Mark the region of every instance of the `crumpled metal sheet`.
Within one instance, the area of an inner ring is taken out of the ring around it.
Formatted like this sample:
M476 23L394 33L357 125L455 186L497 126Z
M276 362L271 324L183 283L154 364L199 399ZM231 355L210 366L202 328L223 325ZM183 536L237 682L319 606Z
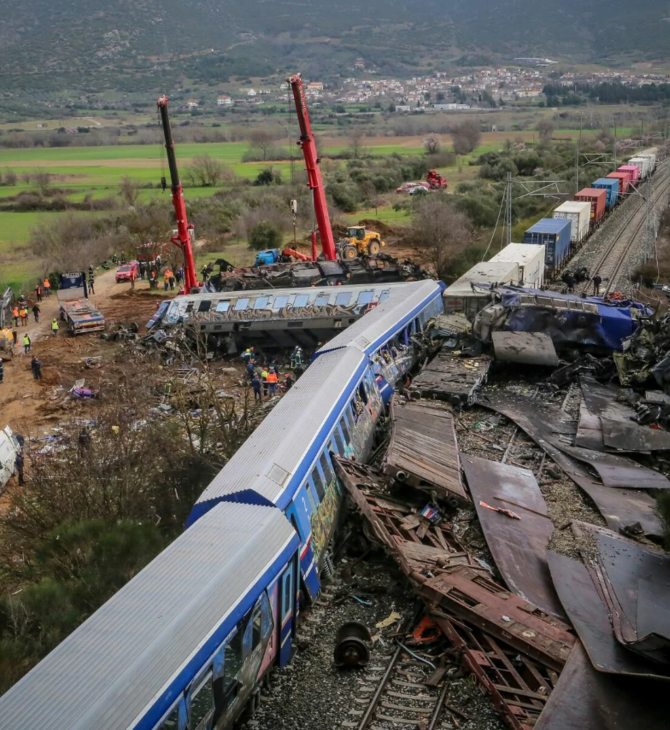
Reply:
M471 405L474 401L478 390L486 380L492 360L489 356L484 355L476 357L461 357L451 352L442 350L422 370L413 380L409 389L411 393L424 397L445 400L457 406Z
M667 686L659 682L625 676L611 675L596 671L591 664L582 645L577 642L539 718L534 726L534 730L664 730L668 727Z
M609 618L607 606L603 603L592 581L590 574L582 562L548 551L548 562L555 588L566 612L586 650L595 669L602 672L654 678L670 681L670 667L665 671L658 665L628 650L618 642L613 632Z
M584 400L580 404L579 418L575 442L576 446L589 449L596 451L605 451L601 421L600 418L590 412Z
M532 471L510 465L462 454L461 459L466 478L489 549L505 582L515 593L548 613L564 618L565 614L554 589L546 560L547 546L553 532L553 524L548 515L546 504ZM521 518L517 520L502 513L491 510L484 505L513 511Z
M500 361L551 367L556 367L559 361L552 339L548 334L541 332L518 332L496 331L491 334L496 359Z

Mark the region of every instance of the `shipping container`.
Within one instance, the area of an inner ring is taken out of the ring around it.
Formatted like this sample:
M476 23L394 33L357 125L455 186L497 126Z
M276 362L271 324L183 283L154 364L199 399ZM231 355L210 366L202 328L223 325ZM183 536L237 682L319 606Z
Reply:
M652 174L656 168L657 161L658 157L658 147L651 147L653 148L648 148L639 152L636 156L646 158L650 160L650 165L649 174Z
M635 165L639 167L640 171L640 179L642 180L646 179L649 175L651 170L651 159L648 157L639 157L637 156L632 158L628 161L628 165Z
M543 218L525 232L524 243L546 246L545 255L545 264L550 272L559 269L569 252L570 244L571 221Z
M618 171L607 174L607 179L614 179L619 181L619 197L625 196L628 192L631 179L631 173L627 172L622 172Z
M591 203L588 201L566 201L556 208L553 213L553 219L566 219L571 221L571 244L574 246L578 245L589 233L591 217Z
M611 209L616 205L619 191L619 184L618 180L614 180L607 178L599 178L593 182L591 187L598 189L603 189L607 191L606 205L607 209Z
M601 189L591 188L584 188L575 195L575 201L589 202L591 205L591 221L593 225L599 223L605 213L606 205L607 191Z
M518 285L528 288L538 289L542 287L544 283L545 257L545 246L520 243L510 243L490 259L489 263L515 263L519 266Z
M462 312L472 321L478 312L491 301L490 291L497 286L511 283L516 284L519 280L519 265L515 262L482 262L472 267L469 271L448 287L443 292L445 310L447 313Z
M637 186L640 176L641 171L639 166L635 164L630 164L621 166L618 169L619 172L626 172L630 174L631 178L631 183L633 186Z

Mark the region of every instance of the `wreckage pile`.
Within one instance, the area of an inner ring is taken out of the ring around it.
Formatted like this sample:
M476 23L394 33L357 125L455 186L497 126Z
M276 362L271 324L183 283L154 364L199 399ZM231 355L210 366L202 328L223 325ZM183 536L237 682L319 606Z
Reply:
M497 425L508 420L515 426L506 449L486 437L489 459L472 455L460 440L461 416L447 404L431 400L406 400L393 396L389 448L377 468L338 458L337 471L364 523L364 533L394 559L423 602L430 624L446 638L463 666L474 675L508 725L516 730L599 730L668 727L662 694L670 672L670 557L657 548L665 531L651 494L670 488L670 482L656 467L661 453L670 449L670 434L641 424L623 389L601 384L588 374L581 376L577 392L572 385L565 400L580 395L579 411L571 413L547 396L552 387L542 384L534 389L490 387L479 391L476 410L496 412L491 418ZM576 519L557 525L546 500L552 496L541 476L550 461L591 499L608 527ZM535 472L508 461L511 443L520 430L545 454ZM473 539L473 528L484 540Z

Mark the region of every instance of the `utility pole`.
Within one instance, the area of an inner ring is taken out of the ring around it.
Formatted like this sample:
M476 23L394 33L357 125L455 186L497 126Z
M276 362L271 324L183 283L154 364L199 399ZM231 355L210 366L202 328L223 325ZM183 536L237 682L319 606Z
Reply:
M581 113L579 118L580 122L579 136L577 141L576 158L576 188L575 193L579 192L580 188L579 179L579 161L581 141L582 131L582 118Z
M507 182L505 191L506 199L506 213L505 217L506 227L506 245L509 245L512 241L512 209L513 187L512 175L509 171L507 174Z

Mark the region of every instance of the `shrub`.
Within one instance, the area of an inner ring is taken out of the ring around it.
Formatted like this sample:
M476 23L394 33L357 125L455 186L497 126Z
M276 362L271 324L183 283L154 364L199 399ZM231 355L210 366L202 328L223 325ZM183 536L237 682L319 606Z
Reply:
M274 248L280 248L282 245L283 237L282 233L276 225L269 221L262 221L255 226L249 233L249 247L254 250L262 250Z

